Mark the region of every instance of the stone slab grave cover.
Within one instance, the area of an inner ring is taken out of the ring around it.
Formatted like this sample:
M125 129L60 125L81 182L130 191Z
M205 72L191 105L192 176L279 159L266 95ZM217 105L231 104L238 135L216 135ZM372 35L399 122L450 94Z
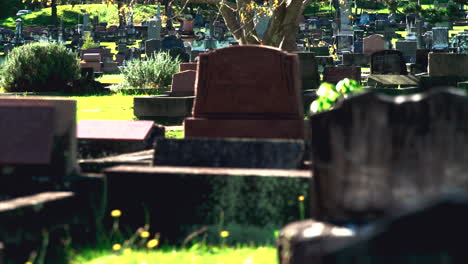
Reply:
M303 108L299 92L298 55L287 53L275 48L251 45L227 47L215 50L200 55L197 74L196 89L196 97L193 110L193 118L187 118L183 124L186 138L197 137L239 137L262 138L304 138Z
M385 42L384 38L380 35L374 34L375 35L371 35L363 39L363 53L369 55L373 53L373 52L380 51L385 49Z
M430 76L445 76L464 77L468 77L468 54L463 54L441 53L435 53L429 53L428 65L429 63L428 70Z
M120 153L127 153L139 151L152 148L156 136L164 136L163 129L156 127L153 121L132 121L110 120L83 120L78 123L77 130L77 135L79 142L79 151L81 157L91 156L94 157L105 155Z
M372 74L368 76L368 80L367 85L371 87L382 88L393 88L414 87L418 87L419 85L419 78L412 75L388 75Z
M210 138L170 139L161 138L156 140L154 158L154 165L169 166L215 167L236 168L258 168L281 169L297 169L302 167L305 146L303 141L299 140L269 139L249 139L227 138Z
M333 83L335 84L342 80L346 78L352 79L358 81L360 84L361 80L361 67L355 66L339 66L337 67L326 67L323 76L323 81L326 82Z
M371 56L371 74L394 74L407 75L407 70L405 60L402 52L395 50L383 50L378 52L374 52Z

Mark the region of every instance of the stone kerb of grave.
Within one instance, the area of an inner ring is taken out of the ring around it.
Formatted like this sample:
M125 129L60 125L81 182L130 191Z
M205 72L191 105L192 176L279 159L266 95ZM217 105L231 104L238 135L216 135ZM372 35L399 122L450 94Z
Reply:
M193 109L193 118L186 119L184 124L186 137L231 137L276 138L304 138L303 108L299 93L299 84L298 59L297 55L287 53L275 48L251 45L222 48L200 55L195 90L196 97Z

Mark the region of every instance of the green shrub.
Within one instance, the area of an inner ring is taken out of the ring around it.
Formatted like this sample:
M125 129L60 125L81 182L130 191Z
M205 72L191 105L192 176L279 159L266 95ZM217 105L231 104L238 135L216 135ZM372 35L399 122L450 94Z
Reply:
M317 92L318 98L314 101L312 103L310 107L310 113L317 113L331 109L340 98L346 98L349 94L353 94L362 91L362 87L357 81L346 78L339 82L335 85L328 83L322 83Z
M437 8L439 9L432 8L428 8L430 9L426 9L422 10L422 15L429 23L434 24L438 22L442 22L446 16L447 14L447 10L444 8Z
M86 33L85 35L85 39L82 48L82 50L90 49L99 47L99 44L95 43L93 38L90 33Z
M145 60L137 60L129 61L126 67L122 71L124 79L124 87L131 88L153 88L157 89L164 88L170 85L172 80L172 75L178 72L180 61L178 58L172 59L168 52L159 52L161 53L156 53Z
M80 68L78 56L69 50L64 46L60 44L40 43L34 43L15 48L13 51L9 53L1 71L1 84L5 91L10 92L68 92L74 80L80 79Z

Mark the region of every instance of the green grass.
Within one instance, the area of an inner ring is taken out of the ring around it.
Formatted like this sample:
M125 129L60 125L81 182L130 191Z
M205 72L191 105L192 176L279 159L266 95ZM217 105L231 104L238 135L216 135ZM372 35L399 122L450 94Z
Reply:
M119 94L114 95L92 96L77 96L69 97L69 99L77 100L77 120L131 120L135 119L133 112L133 96L127 96Z
M182 130L167 130L165 134L167 138L184 138L184 131Z
M115 84L122 83L123 81L123 75L121 74L105 74L95 80L102 83L111 84Z
M223 248L212 247L205 249L187 249L179 250L175 249L169 250L137 251L122 253L116 253L109 251L86 251L71 261L70 264L161 264L188 264L186 263L201 264L273 264L277 263L277 255L275 247L257 247Z

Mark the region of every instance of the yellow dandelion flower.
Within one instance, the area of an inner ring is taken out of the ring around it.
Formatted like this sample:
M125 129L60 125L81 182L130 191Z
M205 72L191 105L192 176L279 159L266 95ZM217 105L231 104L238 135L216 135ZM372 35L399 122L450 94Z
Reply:
M147 238L151 235L150 234L148 231L144 231L140 233L140 237L143 238Z
M111 216L115 218L117 218L121 216L122 214L122 212L120 210L116 209L117 210L112 210L111 212Z
M26 261L28 262L25 262L25 264L34 264L30 261Z
M112 246L112 250L117 251L118 251L122 248L121 244L117 244L119 243L115 244Z
M279 0L274 0L273 7L275 7L275 8L279 6Z
M123 250L123 254L126 255L128 255L132 253L132 252L131 248L127 248Z
M220 232L220 236L223 238L225 238L229 236L229 231L224 230Z
M148 241L146 246L149 248L156 248L154 247L158 246L159 242L158 239L152 239Z
M303 199L305 199L303 195L300 195L298 198L298 200L301 202L305 200Z

